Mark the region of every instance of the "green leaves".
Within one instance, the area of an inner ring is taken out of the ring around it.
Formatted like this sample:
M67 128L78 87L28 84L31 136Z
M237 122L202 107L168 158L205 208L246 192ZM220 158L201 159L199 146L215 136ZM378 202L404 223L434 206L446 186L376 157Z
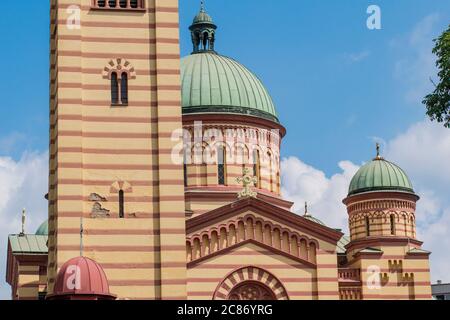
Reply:
M427 109L427 114L433 122L434 121L443 122L444 126L450 129L450 24L448 29L439 37L433 41L436 43L433 52L437 57L436 65L439 71L438 70L439 83L435 84L435 88L434 92L426 96L423 101Z

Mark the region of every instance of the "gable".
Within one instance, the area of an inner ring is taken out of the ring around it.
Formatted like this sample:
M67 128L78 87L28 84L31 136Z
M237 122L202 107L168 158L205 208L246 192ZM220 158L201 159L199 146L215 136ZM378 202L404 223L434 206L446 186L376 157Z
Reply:
M203 224L201 228L191 226L187 231L186 245L187 247L187 261L191 264L195 264L218 255L226 255L229 251L234 250L239 247L250 243L258 246L271 254L288 258L315 268L317 260L317 256L321 250L335 252L336 248L336 243L328 243L303 232L302 228L297 228L288 223L279 223L280 219L274 219L275 215L264 215L250 206L245 206L245 210L233 212L233 214L224 214L218 217L212 216L208 224ZM205 216L210 216L208 212Z
M188 219L186 225L186 230L188 237L197 234L201 234L208 230L211 231L215 230L219 232L224 226L227 230L232 224L236 229L241 221L244 225L248 225L246 220L250 219L255 224L253 228L263 225L263 232L266 227L281 234L286 233L290 236L295 236L299 239L314 240L316 244L323 243L327 250L335 250L337 244L344 234L341 232L316 223L296 214L255 198L246 198L227 205L194 218Z

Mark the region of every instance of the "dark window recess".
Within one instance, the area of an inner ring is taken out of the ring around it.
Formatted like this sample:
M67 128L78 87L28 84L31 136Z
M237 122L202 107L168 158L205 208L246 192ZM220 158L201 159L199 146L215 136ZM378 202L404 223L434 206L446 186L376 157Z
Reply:
M224 185L226 184L225 169L225 152L224 147L219 147L217 151L218 153L218 184L220 185Z
M390 221L391 235L395 235L395 216L393 215L390 216Z
M121 100L122 104L128 104L128 74L126 73L122 73L121 80Z
M38 300L46 300L47 292L39 292L38 295Z
M185 162L184 167L184 186L187 187L188 185L188 180L187 169L187 165Z
M219 185L225 185L225 169L224 164L219 164L218 167L218 181Z
M370 236L370 222L369 217L367 217L365 218L366 230L366 235L369 236Z
M124 192L125 191L121 190L119 192L119 218L124 218L125 214L124 213Z
M112 104L118 104L119 100L118 102L119 89L117 73L115 72L114 71L111 75L111 100Z

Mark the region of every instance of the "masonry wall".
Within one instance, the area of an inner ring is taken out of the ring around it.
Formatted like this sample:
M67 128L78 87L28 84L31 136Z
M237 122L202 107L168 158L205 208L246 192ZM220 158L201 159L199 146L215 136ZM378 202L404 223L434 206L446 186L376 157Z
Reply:
M264 274L268 273L275 278L268 282L277 288L283 286L289 299L295 300L300 299L339 299L337 272L337 259L334 245L323 240L314 238L310 235L301 233L273 220L262 217L250 211L235 216L231 219L218 221L206 229L188 234L187 245L188 277L188 299L212 299L218 291L225 296L232 290L236 283L226 283L226 290L218 290L219 285L231 274L242 268L246 269L242 275L238 276L237 281L248 280L257 280L265 284L266 278ZM247 268L254 270L252 278L242 278L248 274ZM278 285L274 285L276 281L280 281Z
M63 263L80 254L80 218L84 217L84 254L102 264L111 284L111 290L121 298L161 299L186 297L186 290L184 194L182 166L172 163L170 154L174 144L170 139L172 131L181 127L181 108L179 78L179 41L178 2L174 0L145 0L145 10L91 10L92 0L51 0L51 36L50 168L49 193L49 293L52 293L56 274ZM111 88L107 70L113 68L129 71L129 100L126 106L111 105ZM67 20L77 16L74 4L81 9L81 28L67 27ZM119 190L124 191L125 214L123 219L119 218Z
M351 268L360 268L361 272L362 288L362 299L367 300L424 300L431 299L431 292L430 273L428 255L415 256L405 254L409 247L395 246L391 245L378 247L383 251L383 255L362 255L356 258L350 265ZM379 271L381 275L374 275L374 271Z

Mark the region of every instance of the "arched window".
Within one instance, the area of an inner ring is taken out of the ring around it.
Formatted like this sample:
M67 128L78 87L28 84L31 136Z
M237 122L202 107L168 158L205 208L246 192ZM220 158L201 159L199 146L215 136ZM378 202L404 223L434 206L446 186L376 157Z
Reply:
M118 104L119 100L119 92L118 77L116 72L112 72L114 73L111 73L111 103L114 104Z
M217 150L217 156L218 176L218 184L221 185L225 185L226 183L226 174L225 170L226 160L226 154L225 147L223 146L219 146Z
M125 191L121 190L119 192L119 218L123 218L125 217L124 208L124 192Z
M123 105L128 104L128 74L124 72L121 76L121 101Z
M103 70L103 78L109 80L111 84L111 104L114 106L127 106L129 101L129 95L128 91L129 87L128 81L131 80L136 79L136 70L130 62L123 58L118 58L110 60Z
M253 175L257 178L257 182L256 187L259 188L261 187L261 183L260 166L260 159L259 152L258 150L254 150L253 153Z
M395 215L391 214L390 217L390 225L391 235L395 235Z
M369 217L365 217L366 234L366 236L370 236L370 221Z

